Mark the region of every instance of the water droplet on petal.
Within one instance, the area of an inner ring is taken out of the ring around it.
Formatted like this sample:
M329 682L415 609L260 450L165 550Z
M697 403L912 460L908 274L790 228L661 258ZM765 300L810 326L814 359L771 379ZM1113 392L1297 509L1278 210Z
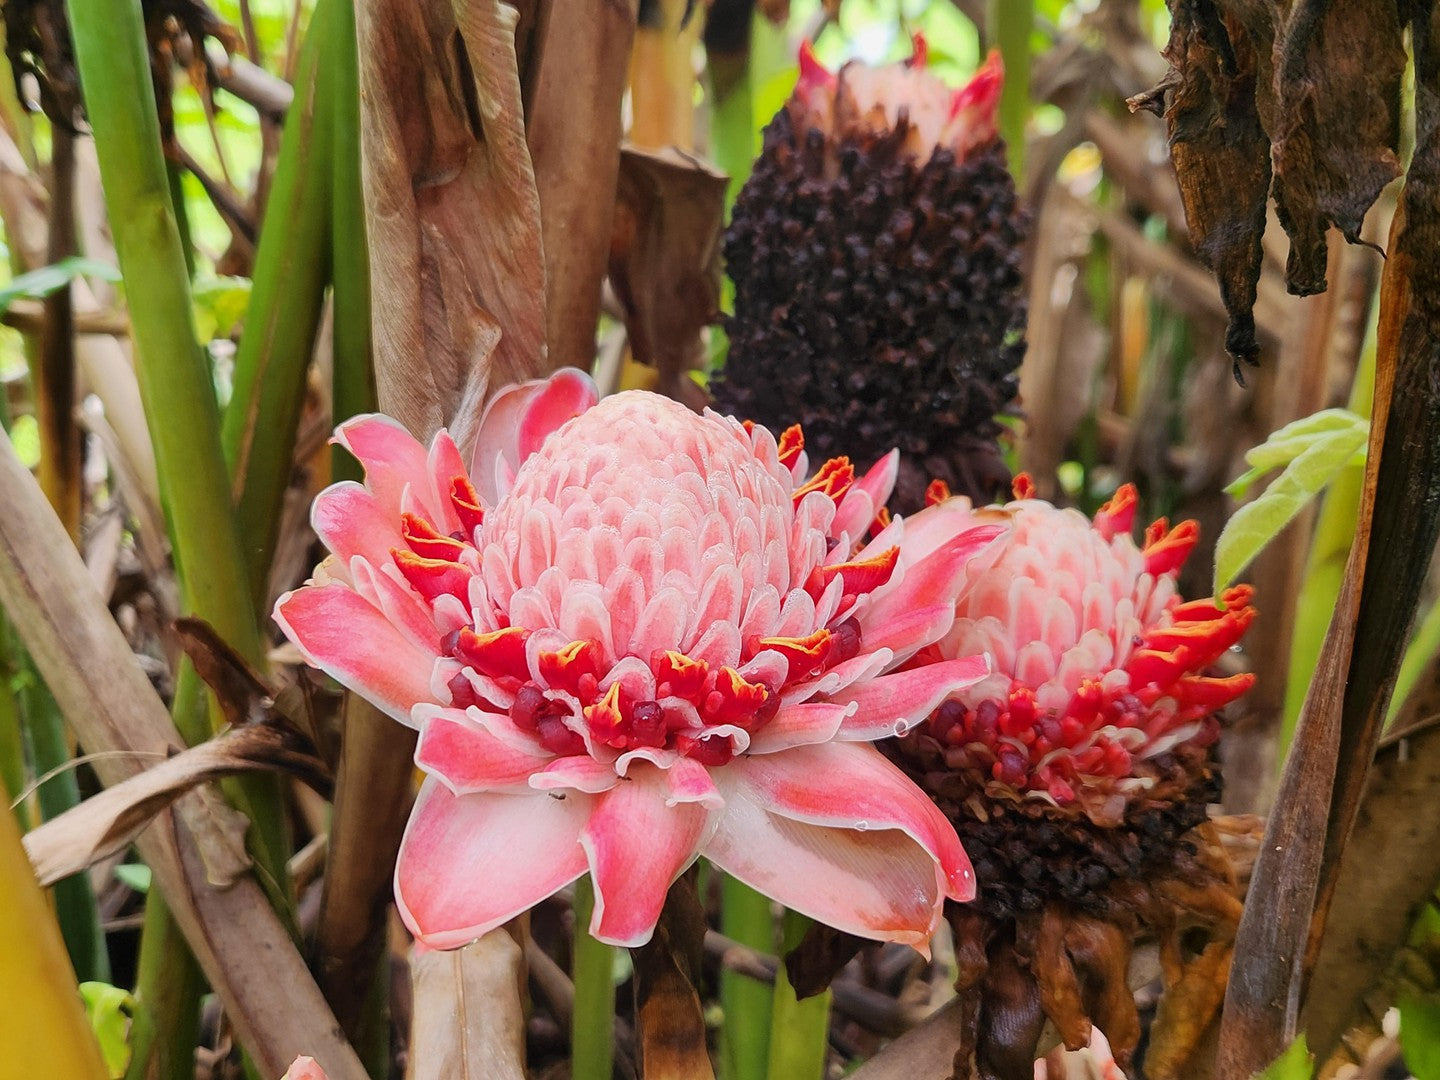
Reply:
M855 829L859 831L867 831L870 826L868 821L864 820L860 820L855 823Z

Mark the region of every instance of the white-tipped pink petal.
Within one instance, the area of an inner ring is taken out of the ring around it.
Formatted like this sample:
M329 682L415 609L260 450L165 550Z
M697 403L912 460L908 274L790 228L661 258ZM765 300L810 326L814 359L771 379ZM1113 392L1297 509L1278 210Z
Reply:
M867 533L879 510L888 500L898 478L899 450L891 450L854 483L841 501L831 527L834 534L845 533L852 537L861 537Z
M673 795L660 769L636 767L627 781L598 797L595 809L579 840L586 852L595 886L595 904L589 932L599 940L618 946L634 947L645 943L652 935L670 885L694 861L709 815L702 805L692 802L670 805Z
M856 707L850 703L814 702L783 704L773 719L757 732L749 748L751 754L772 754L798 746L827 742L836 737Z
M838 738L849 741L871 741L903 733L927 717L949 696L970 688L990 674L991 666L983 655L938 662L868 680L833 696L832 700L841 705L851 704L855 711L838 728Z
M863 831L898 829L913 840L927 853L947 895L962 902L974 897L974 872L954 829L937 807L895 766L870 745L834 742L798 747L786 753L737 759L727 773L751 799L771 812L811 824Z
M281 1080L327 1080L325 1072L313 1058L305 1056L300 1056L295 1059Z
M584 412L598 401L598 391L589 376L577 369L565 368L546 379L517 384L501 391L490 403L482 417L471 461L471 473L478 492L486 504L494 503L503 492L497 487L496 476L506 471L512 476L524 459L537 450L546 436L572 418Z
M902 659L940 638L949 628L950 622L926 610L939 606L934 601L955 597L966 574L966 564L1005 531L1000 526L979 526L953 537L917 562L906 566L898 584L865 606L862 619L867 647L889 647ZM944 605L953 615L953 599Z
M454 794L463 795L484 791L528 792L532 775L549 764L549 758L534 755L506 744L470 720L459 710L429 708L420 705L414 712L421 725L414 761L421 770L439 777Z
M572 755L553 759L528 779L532 788L545 791L571 789L593 794L609 790L621 781L613 764L603 763L585 755Z
M429 699L429 676L437 656L416 646L379 610L346 585L308 586L282 595L274 608L274 619L311 665L321 669L347 688L361 694L403 725L414 726L410 714L413 706Z
M937 922L940 903L934 859L918 844L908 841L897 843L894 831L843 829L810 824L769 811L755 796L736 785L724 784L725 808L718 816L715 832L705 843L701 853L719 868L784 905L838 929L870 939L896 941L924 949Z
M579 839L594 804L594 797L572 792L561 800L548 793L454 795L436 779L426 779L401 844L395 879L397 906L406 925L428 947L457 948L511 919L580 876L587 864Z
M336 429L334 440L350 452L365 469L367 488L372 492L379 507L390 512L397 525L403 492L408 484L424 496L427 503L432 487L426 449L397 421L379 414L364 414L345 421Z
M311 511L311 524L317 535L330 551L346 566L354 556L360 556L373 565L379 565L388 560L392 549L404 546L399 529L400 519L396 513L377 504L375 497L362 485L353 481L344 481L327 488L314 499Z

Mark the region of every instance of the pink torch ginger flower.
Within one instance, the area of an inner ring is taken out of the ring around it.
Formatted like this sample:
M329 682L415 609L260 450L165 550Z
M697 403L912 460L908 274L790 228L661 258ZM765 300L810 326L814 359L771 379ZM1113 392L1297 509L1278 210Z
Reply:
M857 935L925 946L945 900L973 896L973 872L951 826L933 804L867 742L902 731L987 673L984 657L954 658L900 673L895 670L949 629L965 563L1001 530L982 526L935 542L899 519L860 546L895 480L894 454L860 477L844 458L828 462L808 482L798 428L777 442L767 431L636 391L596 402L593 383L576 371L502 393L483 420L470 471L443 430L427 451L393 421L374 415L346 422L336 436L366 467L366 484L337 483L315 501L313 525L333 553L307 585L279 599L274 617L308 661L420 732L415 762L427 774L397 860L396 899L407 926L430 947L457 947L513 917L589 870L597 892L591 932L603 941L631 947L650 939L669 886L698 855L792 908Z
M994 658L994 671L941 705L928 726L952 770L970 774L994 796L1047 801L1060 809L1079 808L1097 824L1119 823L1129 802L1145 796L1157 780L1145 764L1183 746L1208 747L1219 735L1216 711L1251 687L1252 673L1216 678L1207 671L1242 636L1254 618L1248 585L1227 590L1221 606L1210 600L1181 603L1174 582L1199 535L1194 521L1170 528L1163 519L1151 525L1139 547L1129 536L1137 506L1136 489L1126 484L1091 520L1027 496L1028 478L1017 480L1018 499L1003 510L1011 529L984 569L973 568L958 601L956 622L932 652L939 657L983 653ZM996 517L996 510L973 512L957 499L958 529Z

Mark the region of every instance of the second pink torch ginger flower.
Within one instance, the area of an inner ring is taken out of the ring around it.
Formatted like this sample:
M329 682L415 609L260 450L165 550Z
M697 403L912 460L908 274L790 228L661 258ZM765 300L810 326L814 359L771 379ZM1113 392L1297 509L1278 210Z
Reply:
M503 393L485 416L470 469L443 430L427 451L397 424L378 415L347 421L336 436L366 467L366 484L338 483L316 499L312 522L332 553L308 585L280 598L274 616L308 661L420 732L416 762L427 775L402 845L396 876L396 902L410 930L431 947L457 947L510 919L588 871L597 889L591 933L612 944L634 946L650 938L670 885L698 855L791 908L859 936L925 946L946 900L973 897L973 872L949 821L870 741L902 732L989 672L984 657L966 657L895 671L950 629L966 562L1001 530L986 525L938 541L922 519L896 521L862 544L895 479L894 454L860 477L844 458L828 462L808 481L798 428L781 439L712 412L699 416L658 395L626 392L597 403L588 377L572 372Z

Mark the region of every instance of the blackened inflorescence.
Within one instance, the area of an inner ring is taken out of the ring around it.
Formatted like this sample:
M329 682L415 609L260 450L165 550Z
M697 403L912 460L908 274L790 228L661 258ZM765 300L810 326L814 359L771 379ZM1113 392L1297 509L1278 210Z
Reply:
M938 147L924 164L904 150L906 120L889 133L847 135L834 147L818 129L797 138L792 112L786 108L767 126L762 155L736 203L723 253L736 290L727 366L711 384L718 408L778 430L797 420L803 425L812 460L846 454L862 466L899 446L903 461L892 508L903 513L920 507L931 478L944 479L953 491L986 503L1010 480L996 441L1002 429L996 419L1017 394L1026 306L1020 263L1027 223L998 138L958 162L950 150Z
M940 747L918 730L903 738L880 744L885 753L927 791L953 824L974 866L978 894L972 905L985 915L1001 921L1057 903L1085 915L1114 920L1128 900L1127 884L1170 876L1196 852L1183 837L1207 819L1207 806L1219 800L1222 786L1208 747L1187 746L1144 763L1154 782L1150 797L1135 799L1118 825L1098 826L1080 813L1065 814L1039 799L1026 802L1005 801L976 790L968 775L947 770ZM983 818L974 810L983 805Z

